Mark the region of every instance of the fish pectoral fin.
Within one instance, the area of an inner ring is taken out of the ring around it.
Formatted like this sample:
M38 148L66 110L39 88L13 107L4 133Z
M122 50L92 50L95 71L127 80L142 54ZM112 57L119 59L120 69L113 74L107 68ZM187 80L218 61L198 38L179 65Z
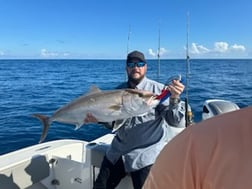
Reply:
M113 126L113 128L112 133L113 133L119 129L126 121L126 119L122 119L124 120L116 120Z
M75 129L73 130L78 130L83 124L84 123L76 123L75 125Z
M121 109L122 106L120 105L113 105L109 107L109 109L117 111Z

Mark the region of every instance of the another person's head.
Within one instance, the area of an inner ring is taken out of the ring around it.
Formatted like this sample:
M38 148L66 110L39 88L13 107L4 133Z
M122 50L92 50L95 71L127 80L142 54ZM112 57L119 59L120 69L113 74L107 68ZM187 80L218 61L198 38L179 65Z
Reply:
M138 51L133 51L128 54L126 64L126 69L129 81L133 83L138 84L144 77L146 73L147 69L147 63L146 61L143 53Z

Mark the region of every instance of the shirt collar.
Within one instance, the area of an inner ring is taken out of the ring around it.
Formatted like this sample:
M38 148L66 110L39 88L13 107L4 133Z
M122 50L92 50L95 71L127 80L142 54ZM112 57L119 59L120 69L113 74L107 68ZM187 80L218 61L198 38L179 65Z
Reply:
M147 82L147 79L145 75L144 77L141 81L136 87L136 89L143 89Z

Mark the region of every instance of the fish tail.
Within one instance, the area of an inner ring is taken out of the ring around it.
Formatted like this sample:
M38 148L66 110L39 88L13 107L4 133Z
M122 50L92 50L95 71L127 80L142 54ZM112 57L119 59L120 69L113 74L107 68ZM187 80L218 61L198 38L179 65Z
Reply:
M43 125L43 130L40 138L39 143L42 143L45 138L47 134L47 132L49 128L50 124L49 121L49 117L39 114L33 114L33 117L35 117L41 121Z

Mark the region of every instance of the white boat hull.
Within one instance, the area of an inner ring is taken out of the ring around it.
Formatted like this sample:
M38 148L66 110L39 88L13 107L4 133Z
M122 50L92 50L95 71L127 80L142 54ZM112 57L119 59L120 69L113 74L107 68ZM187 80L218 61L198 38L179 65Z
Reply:
M93 183L97 175L106 149L113 138L113 134L109 134L89 143L84 141L76 140L57 140L36 145L0 156L0 188L9 189L44 189L42 188L51 189L90 189L93 187ZM120 189L133 188L130 177L126 177L117 188Z

